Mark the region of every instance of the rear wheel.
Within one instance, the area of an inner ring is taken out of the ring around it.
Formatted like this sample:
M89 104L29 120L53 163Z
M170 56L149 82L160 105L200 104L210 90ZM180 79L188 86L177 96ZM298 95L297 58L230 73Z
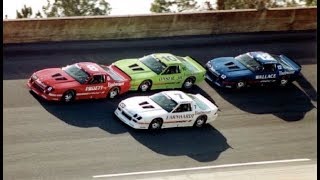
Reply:
M207 118L207 116L203 115L201 116L199 116L196 120L193 126L198 128L202 127L206 124Z
M73 90L70 90L66 91L63 95L61 99L61 101L68 103L69 103L73 101L74 101L75 97L75 92Z
M120 90L119 87L114 87L112 88L111 88L108 94L108 96L111 100L112 99L119 95Z
M148 91L151 87L152 83L151 85L151 81L147 80L143 81L139 86L139 90L143 92L144 92Z
M149 125L149 128L147 129L152 130L156 130L161 129L163 121L162 123L162 119L158 118L155 119L153 119Z
M183 84L183 88L188 89L192 88L192 86L193 86L195 81L194 78L189 77L189 78L186 79Z
M289 78L287 76L283 76L280 80L279 84L280 82L280 86L284 87L285 86L289 83Z

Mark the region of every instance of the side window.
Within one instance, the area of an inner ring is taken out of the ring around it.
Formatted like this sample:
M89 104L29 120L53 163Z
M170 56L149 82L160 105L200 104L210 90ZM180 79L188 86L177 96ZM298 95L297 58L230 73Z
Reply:
M94 75L91 79L89 83L90 84L98 84L106 82L105 81L105 76L103 75Z
M167 68L163 74L173 74L180 73L179 66L171 66Z
M187 103L188 104L182 104L177 107L179 108L176 108L173 112L173 113L177 113L184 112L192 111L191 104Z
M263 70L265 72L274 72L276 69L276 64L266 64L262 67L264 67Z

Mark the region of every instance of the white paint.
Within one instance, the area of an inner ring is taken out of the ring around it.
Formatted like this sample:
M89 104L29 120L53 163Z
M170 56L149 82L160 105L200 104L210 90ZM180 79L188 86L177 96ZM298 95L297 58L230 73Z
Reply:
M176 172L183 171L201 170L210 169L224 168L231 167L237 167L244 166L257 165L272 164L281 163L296 162L309 161L312 159L303 158L305 159L295 159L283 160L267 161L253 162L243 163L229 164L212 166L194 167L190 168L172 169L163 170L149 171L134 172L128 173L111 174L101 175L97 175L93 176L93 178L97 178L114 177L124 176L137 175L149 174L160 173Z

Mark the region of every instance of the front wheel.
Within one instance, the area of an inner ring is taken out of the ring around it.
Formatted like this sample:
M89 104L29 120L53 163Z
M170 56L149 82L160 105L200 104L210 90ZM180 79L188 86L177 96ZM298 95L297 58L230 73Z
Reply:
M236 87L237 89L241 89L245 87L246 85L245 81L241 80L236 83Z
M66 103L70 103L70 102L74 101L75 97L75 92L73 90L69 90L65 92L62 97L61 100Z
M143 92L144 92L148 91L151 87L151 82L148 80L146 80L142 82L139 86L139 90Z
M194 79L189 77L189 78L186 79L183 84L183 88L188 89L192 88L192 87L194 84L195 80Z
M206 122L207 118L207 116L203 115L201 116L199 116L196 120L193 126L199 128L204 126Z
M152 130L156 130L161 129L162 125L162 120L157 118L158 119L151 120L153 121L149 124L149 128L147 129Z
M108 96L111 100L112 99L119 95L120 90L119 87L114 87L112 88L111 88L108 94Z

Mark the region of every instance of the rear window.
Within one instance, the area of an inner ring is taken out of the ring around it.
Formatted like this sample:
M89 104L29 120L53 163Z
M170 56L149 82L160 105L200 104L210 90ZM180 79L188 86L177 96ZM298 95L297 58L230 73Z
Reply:
M176 56L182 63L189 71L193 71L194 72L199 70L193 65L182 57Z
M205 110L209 109L209 107L195 96L190 94L187 94L196 104L200 109Z
M108 74L109 75L110 75L113 80L118 81L122 81L123 80L121 76L120 76L110 68L108 66L100 65L100 67L104 69Z

